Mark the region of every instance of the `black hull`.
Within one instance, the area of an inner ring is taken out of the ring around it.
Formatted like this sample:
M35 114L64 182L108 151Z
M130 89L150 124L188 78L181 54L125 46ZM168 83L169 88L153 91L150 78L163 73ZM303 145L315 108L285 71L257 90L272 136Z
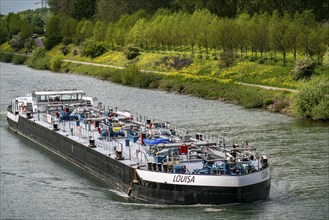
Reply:
M259 200L267 200L269 197L271 182L271 178L265 181L254 185L242 187L211 187L195 186L175 185L159 183L147 183L142 186L137 184L133 186L132 191L136 199L145 201L158 203L177 204L215 204L238 203L246 203L253 202Z
M50 129L44 127L30 120L20 116L18 124L7 117L8 124L12 130L34 142L46 149L82 168L111 185L116 187L120 190L127 192L132 181L134 169L119 162L88 147L58 133Z
M270 179L254 185L243 187L203 187L197 186L175 185L161 183L145 182L140 180L137 182L133 181L136 174L133 168L105 155L98 152L86 146L60 134L48 128L42 126L34 122L33 119L27 119L23 117L19 117L18 123L7 117L8 123L11 129L31 140L50 151L64 158L87 171L111 185L126 193L136 200L145 202L173 204L195 204L199 203L206 204L218 204L244 202L252 202L258 200L264 200L268 199L270 188Z

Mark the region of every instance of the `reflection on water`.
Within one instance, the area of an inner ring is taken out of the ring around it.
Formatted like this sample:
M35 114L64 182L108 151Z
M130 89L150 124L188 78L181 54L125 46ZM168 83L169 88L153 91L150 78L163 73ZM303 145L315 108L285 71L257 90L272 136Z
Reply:
M328 193L329 163L329 124L296 119L259 110L247 110L235 105L158 91L126 87L99 80L72 74L59 74L46 71L37 71L22 66L0 63L1 77L0 121L1 137L1 177L0 218L48 219L117 219L143 219L166 218L184 219L188 218L199 219L237 218L250 219L328 219L329 207ZM234 204L215 206L210 205L174 206L136 203L117 190L106 185L91 175L52 154L10 131L7 127L5 112L6 107L12 98L35 89L54 89L56 88L75 88L84 90L88 95L95 96L107 106L130 110L135 115L139 114L154 119L166 120L185 129L191 133L201 132L214 138L225 138L226 143L236 143L241 144L248 140L261 152L269 156L272 172L272 184L270 200L247 204Z

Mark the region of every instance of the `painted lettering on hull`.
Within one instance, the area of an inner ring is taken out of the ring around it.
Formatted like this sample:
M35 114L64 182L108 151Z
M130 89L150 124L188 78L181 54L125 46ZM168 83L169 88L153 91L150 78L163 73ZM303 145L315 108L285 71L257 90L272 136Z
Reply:
M185 175L174 175L173 180L173 182L188 183L194 183L195 179L195 176Z

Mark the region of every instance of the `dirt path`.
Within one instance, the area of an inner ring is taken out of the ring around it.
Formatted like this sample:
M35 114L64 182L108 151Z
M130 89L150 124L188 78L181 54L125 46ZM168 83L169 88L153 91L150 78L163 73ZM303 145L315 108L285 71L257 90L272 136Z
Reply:
M274 87L261 85L238 82L234 82L237 84L254 87L256 87L268 90L278 90L292 92L298 92L300 91L296 90L285 88ZM105 67L113 68L118 69L125 69L125 67L116 66L105 64L100 64L91 62L79 61L68 59L63 59L64 62L69 62L74 63L87 65L91 65ZM140 70L143 72L158 73L163 74L167 74L166 72L162 72L149 70Z
M92 62L79 61L68 59L63 59L62 61L66 62L77 63L77 64L90 65L103 67L107 67L117 69L124 69L127 67L116 66L105 64L94 63ZM165 72L156 71L150 70L144 70L142 69L139 71L144 72L155 73L164 74L168 74Z
M234 82L237 84L243 85L247 86L256 87L268 90L276 90L287 91L296 93L294 92L300 92L297 90L285 88L274 87L261 85L253 84L238 82Z

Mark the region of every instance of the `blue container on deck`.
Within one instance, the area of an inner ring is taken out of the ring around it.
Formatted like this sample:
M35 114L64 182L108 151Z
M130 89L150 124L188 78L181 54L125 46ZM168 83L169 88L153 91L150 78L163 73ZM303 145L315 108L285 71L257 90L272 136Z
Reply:
M168 143L170 142L169 138L157 138L155 139L145 139L143 140L145 145L152 145L150 146L162 143Z
M175 165L174 164L173 169L174 173L181 173L181 174L185 173L185 168L184 170L183 165L179 164Z
M129 134L128 132L127 138L128 136L129 140L133 142L134 144L140 137L140 135L138 133L134 132L130 132Z
M80 126L80 121L78 119L76 122L76 126Z
M156 163L163 163L166 157L164 156L155 156L154 159Z
M130 140L126 138L125 141L125 146L129 146L129 142Z

